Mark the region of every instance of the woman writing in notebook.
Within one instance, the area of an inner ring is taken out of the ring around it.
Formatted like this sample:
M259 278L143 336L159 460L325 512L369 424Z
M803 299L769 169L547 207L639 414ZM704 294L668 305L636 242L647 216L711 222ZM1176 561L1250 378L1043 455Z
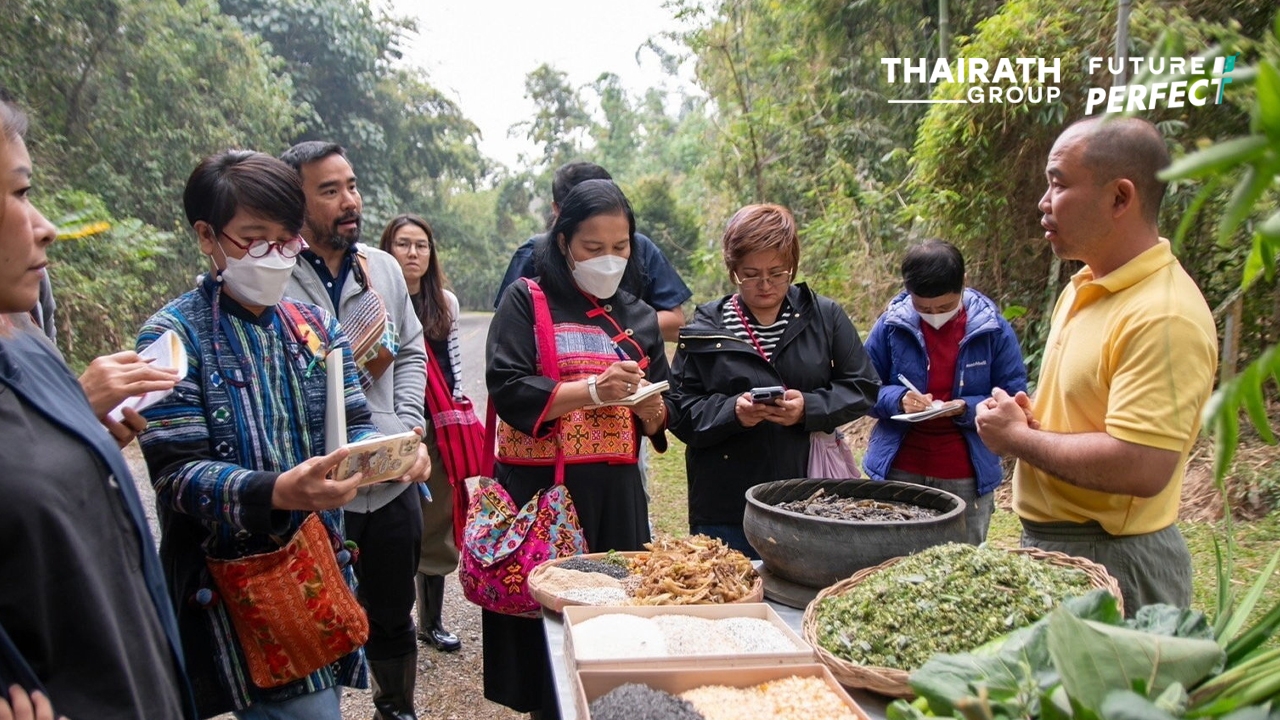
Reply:
M545 240L535 247L538 289L519 281L508 287L491 324L487 348L487 387L499 420L496 477L519 507L553 483L558 458L590 552L639 550L649 539L647 504L637 463L640 436L650 436L657 451L664 451L667 409L659 392L631 406L597 406L622 399L646 383L668 380L669 369L655 311L633 294L639 281L634 252L634 220L628 200L611 180L587 180L575 186L565 198ZM541 620L483 612L485 698L544 719L558 717ZM553 333L561 381L553 381L542 371L536 332ZM543 302L552 328L536 321Z
M1027 388L1027 374L1015 333L993 301L965 284L965 263L959 249L942 240L930 240L909 248L901 265L904 289L894 298L868 334L866 348L884 383L871 414L878 420L870 439L863 466L873 479L917 483L951 492L964 499L968 543L979 544L985 540L994 507L994 491L1004 477L999 458L984 445L974 425L976 406L1000 386L1012 395ZM932 417L902 417L928 410L936 412Z

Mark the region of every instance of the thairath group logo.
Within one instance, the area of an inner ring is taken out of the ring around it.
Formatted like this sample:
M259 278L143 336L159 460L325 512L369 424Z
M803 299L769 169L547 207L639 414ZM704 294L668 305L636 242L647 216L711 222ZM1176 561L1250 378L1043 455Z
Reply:
M1061 61L1058 57L1048 60L1036 57L1000 58L994 64L985 58L938 58L930 68L928 58L882 58L881 63L886 69L888 82L934 86L943 82L967 85L962 99L890 99L889 103L952 104L982 103L1037 104L1052 103L1060 98Z
M1000 58L994 61L984 58L913 58L881 57L888 84L922 85L921 99L888 99L891 104L960 104L983 103L1010 104L1046 104L1061 100L1061 59L1032 57ZM1207 58L1131 58L1087 57L1084 70L1089 78L1106 71L1114 77L1145 75L1156 79L1151 82L1087 88L1085 115L1098 111L1111 113L1221 104L1237 56L1233 55L1213 60L1212 74L1205 75ZM961 86L963 97L932 98L932 89L943 82Z
M1133 75L1146 71L1153 77L1179 77L1183 79L1136 84L1116 85L1109 88L1092 87L1088 90L1085 114L1090 115L1100 108L1108 113L1183 107L1188 104L1199 107L1222 103L1226 84L1231 82L1230 73L1234 70L1236 55L1214 59L1212 74L1205 78L1205 58L1131 58L1124 60L1113 58L1088 57L1087 70L1090 76L1102 71L1104 63L1111 76L1120 76L1128 70Z

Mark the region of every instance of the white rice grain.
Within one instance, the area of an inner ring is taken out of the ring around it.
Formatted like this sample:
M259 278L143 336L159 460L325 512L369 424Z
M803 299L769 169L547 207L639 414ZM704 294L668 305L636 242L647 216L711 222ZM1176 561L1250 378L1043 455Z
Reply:
M626 614L613 613L596 616L571 627L574 656L579 659L599 659L661 657L668 655L663 637L657 626L648 619Z

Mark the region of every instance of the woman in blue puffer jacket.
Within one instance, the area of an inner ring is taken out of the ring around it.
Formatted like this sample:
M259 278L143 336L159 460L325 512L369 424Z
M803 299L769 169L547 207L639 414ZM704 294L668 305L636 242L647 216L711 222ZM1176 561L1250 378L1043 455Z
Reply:
M905 290L894 298L869 333L865 347L883 383L871 413L877 420L863 465L872 479L911 482L945 490L961 497L966 503L967 540L974 544L984 542L994 505L993 491L1002 481L1001 460L982 443L974 424L976 406L998 386L1012 394L1027 387L1027 374L1015 332L992 300L964 285L964 260L957 247L936 239L911 248L901 264ZM929 418L912 422L892 417L934 409L941 410Z

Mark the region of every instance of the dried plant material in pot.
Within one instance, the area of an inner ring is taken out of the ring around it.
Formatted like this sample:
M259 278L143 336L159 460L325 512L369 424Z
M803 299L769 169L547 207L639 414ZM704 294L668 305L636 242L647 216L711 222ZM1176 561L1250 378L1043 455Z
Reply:
M825 489L820 488L806 499L779 503L775 506L780 509L811 516L854 522L898 522L937 517L943 513L939 510L906 503L868 498L852 498L826 493Z

